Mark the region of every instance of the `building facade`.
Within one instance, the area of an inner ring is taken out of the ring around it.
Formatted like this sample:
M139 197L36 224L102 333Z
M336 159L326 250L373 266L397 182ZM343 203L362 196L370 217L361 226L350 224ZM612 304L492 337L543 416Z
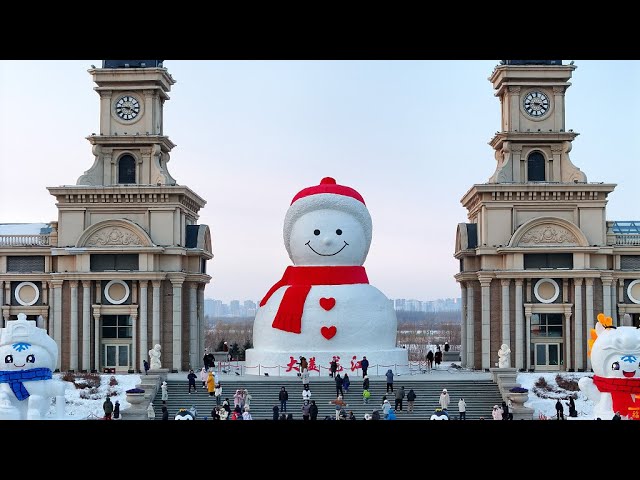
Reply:
M0 224L0 302L3 326L22 312L48 331L59 346L58 369L62 371L96 371L139 372L152 346L160 344L162 367L175 371L183 371L199 364L204 351L204 288L211 278L206 272L206 262L213 257L209 227L198 223L198 212L207 202L187 187L176 184L167 169L173 144L163 132L163 107L174 80L160 60L116 60L103 62L102 68L90 68L100 103L100 133L88 136L95 159L93 165L79 177L75 184L47 188L56 200L58 220L45 224Z
M501 128L490 142L495 152L496 170L486 183L473 185L460 201L467 210L469 222L458 224L454 256L461 262L459 272L455 277L462 289L462 364L466 367L485 370L496 366L501 345L510 345L512 366L527 371L589 371L590 365L587 350L588 335L600 312L612 317L615 326L627 312L636 326L640 325L640 221L606 221L607 196L614 191L616 184L588 182L586 175L569 159L572 143L578 134L565 128L565 96L575 66L558 60L506 60L496 67L489 78L501 103Z

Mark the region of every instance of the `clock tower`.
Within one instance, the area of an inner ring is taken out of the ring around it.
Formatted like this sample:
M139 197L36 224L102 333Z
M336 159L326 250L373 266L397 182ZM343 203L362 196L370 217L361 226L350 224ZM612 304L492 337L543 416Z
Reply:
M175 146L163 132L163 107L174 80L160 60L108 60L101 67L88 69L95 83L100 103L99 131L87 137L92 146L93 164L74 184L47 188L55 198L58 214L56 243L52 248L52 309L51 322L54 340L61 345L59 364L63 369L140 371L151 350L159 344L162 354L162 366L168 370L184 371L199 363L204 349L204 288L211 278L206 272L206 261L212 258L209 226L198 223L199 211L207 202L186 186L178 184L167 169L170 153Z
M503 344L510 349L514 370L584 370L590 367L586 347L589 330L594 327L595 312L603 312L617 321L615 305L621 296L612 285L614 264L608 256L611 250L606 219L607 196L615 189L615 184L589 183L585 174L571 162L569 155L576 133L565 125L565 98L575 66L558 60L504 60L496 67L489 78L500 101L501 115L500 129L490 141L497 164L487 183L473 185L461 199L470 222L457 225L455 256L460 262L460 272L454 277L460 283L463 303L461 362L467 367L488 370L494 366Z

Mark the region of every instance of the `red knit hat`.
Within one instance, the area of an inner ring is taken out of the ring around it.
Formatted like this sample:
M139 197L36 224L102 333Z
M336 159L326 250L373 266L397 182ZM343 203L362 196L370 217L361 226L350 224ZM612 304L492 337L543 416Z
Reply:
M351 214L359 221L363 228L367 242L366 251L370 247L372 235L372 223L371 218L362 195L351 187L337 184L335 178L326 177L321 180L320 184L303 189L294 196L285 217L283 232L285 245L290 257L290 234L294 223L301 216L311 211L323 209L332 209Z

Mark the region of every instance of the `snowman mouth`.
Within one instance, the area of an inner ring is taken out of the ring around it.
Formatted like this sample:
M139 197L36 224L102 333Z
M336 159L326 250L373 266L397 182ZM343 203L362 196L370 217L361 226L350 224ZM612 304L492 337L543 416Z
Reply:
M322 256L332 256L336 255L342 251L345 247L349 245L346 241L344 241L344 245L337 251L334 253L328 254L324 254L316 251L310 244L310 240L304 245L306 245L316 254Z

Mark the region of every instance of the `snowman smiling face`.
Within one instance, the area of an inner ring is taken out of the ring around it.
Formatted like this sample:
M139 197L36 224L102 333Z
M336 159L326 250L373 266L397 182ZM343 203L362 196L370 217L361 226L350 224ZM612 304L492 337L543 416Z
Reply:
M308 212L297 219L292 228L290 238L290 256L295 265L314 265L359 266L363 264L369 248L364 231L361 224L353 215L337 210L324 209Z

